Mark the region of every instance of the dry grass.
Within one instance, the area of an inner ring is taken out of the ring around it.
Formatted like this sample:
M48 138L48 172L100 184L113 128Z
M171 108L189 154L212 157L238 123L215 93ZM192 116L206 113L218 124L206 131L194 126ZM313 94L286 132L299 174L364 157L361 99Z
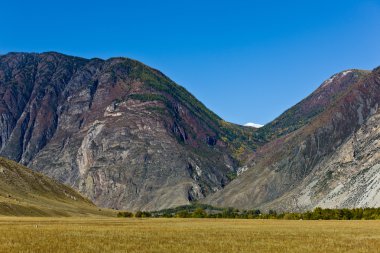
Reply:
M108 209L99 209L90 201L82 196L74 190L43 175L35 172L13 161L0 157L0 215L19 216L50 216L54 217L61 216L115 216L115 212Z
M380 252L380 221L294 221L272 220L258 220L182 219L132 219L90 218L31 218L1 217L0 222L0 252L160 252Z

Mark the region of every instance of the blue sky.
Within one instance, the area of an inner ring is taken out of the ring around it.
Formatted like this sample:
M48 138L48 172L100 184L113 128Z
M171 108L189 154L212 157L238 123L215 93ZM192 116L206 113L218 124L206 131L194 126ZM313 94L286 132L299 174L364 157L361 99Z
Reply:
M380 1L332 1L222 1L164 1L116 1L112 0L102 1L15 1L1 2L0 55L12 51L40 52L55 51L87 58L121 56L134 58L162 71L176 82L184 86L207 106L227 121L242 124L247 122L266 123L309 94L325 80L335 73L349 68L370 69L380 65Z

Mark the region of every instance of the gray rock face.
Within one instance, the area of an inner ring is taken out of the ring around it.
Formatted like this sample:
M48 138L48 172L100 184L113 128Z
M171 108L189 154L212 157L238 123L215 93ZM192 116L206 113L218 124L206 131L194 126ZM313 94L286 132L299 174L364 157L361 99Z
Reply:
M301 211L317 207L358 207L379 205L380 177L379 135L380 69L369 72L354 70L345 71L333 76L322 84L315 92L264 127L259 129L238 126L224 121L210 111L182 87L177 85L161 73L138 62L124 58L113 58L108 60L75 58L56 53L33 54L11 53L0 57L0 154L28 166L77 189L100 206L133 210L155 210L187 204L196 199L216 206L230 206L248 209L254 208L293 211Z
M331 94L335 99L325 99L328 103L324 104L318 115L311 118L309 122L299 128L271 141L259 149L247 164L244 171L224 189L206 198L204 202L218 206L231 206L248 209L253 208L259 208L265 210L273 209L283 211L302 211L312 209L317 206L338 208L351 207L379 206L379 179L380 175L379 136L380 71L379 67L370 73L362 73L361 77L352 79L349 84L345 79L356 71L346 71L331 78L322 85L318 90L297 106L307 104L312 106L318 103L318 93L326 94L325 89L331 89L332 84L336 90L340 90L339 95L335 92ZM274 123L277 129L284 129L297 124L286 121L280 128L278 119ZM279 118L289 119L287 112ZM341 90L338 86L342 84L345 88ZM299 111L296 107L289 111Z
M224 122L211 112L183 88L175 84L159 72L133 60L122 58L115 58L107 60L93 59L89 60L67 56L55 53L33 54L12 53L0 57L0 154L28 166L79 190L100 206L133 210L150 210L166 208L186 204L193 200L201 199L225 186L230 180L227 175L236 171L238 161L232 156L233 148L229 140L228 130L253 131Z
M264 204L264 208L268 209L273 208L300 210L304 210L311 209L315 207L336 208L375 207L380 206L380 146L379 142L380 136L380 130L379 125L380 113L376 112L375 114L370 116L362 126L354 133L331 155L322 160L312 172L304 179L302 183L293 190L285 194L272 202Z

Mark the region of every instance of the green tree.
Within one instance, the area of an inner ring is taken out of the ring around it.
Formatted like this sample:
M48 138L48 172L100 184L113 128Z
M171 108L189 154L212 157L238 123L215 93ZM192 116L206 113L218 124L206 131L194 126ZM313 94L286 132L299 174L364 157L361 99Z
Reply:
M203 218L207 217L207 213L202 208L198 208L192 213L192 217L197 218Z
M125 211L126 212L119 212L117 213L117 217L133 217L133 213Z
M176 217L181 218L187 218L191 217L191 215L187 210L183 210L179 212L176 214Z

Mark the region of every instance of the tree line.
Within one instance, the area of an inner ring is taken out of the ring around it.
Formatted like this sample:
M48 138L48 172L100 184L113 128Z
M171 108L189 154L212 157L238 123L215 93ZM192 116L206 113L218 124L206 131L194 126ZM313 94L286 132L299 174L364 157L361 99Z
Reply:
M380 220L380 208L359 208L349 209L345 208L341 209L331 209L327 208L325 209L318 207L311 211L302 212L283 212L279 213L273 210L269 210L269 212L264 213L257 209L251 210L241 210L234 208L215 208L208 205L193 205L188 206L184 206L172 209L168 209L154 212L138 211L135 213L123 211L117 214L118 217L134 217L138 218L151 217L160 218L158 217L173 218L221 218L244 219L273 219L296 220L376 220L374 219Z

